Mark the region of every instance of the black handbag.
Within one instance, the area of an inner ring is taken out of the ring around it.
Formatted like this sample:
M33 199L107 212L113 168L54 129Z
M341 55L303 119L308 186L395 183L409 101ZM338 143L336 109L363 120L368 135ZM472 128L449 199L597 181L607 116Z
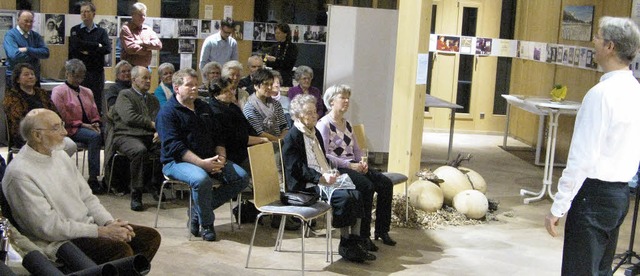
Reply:
M296 192L287 192L281 193L281 202L286 205L301 206L310 206L316 203L319 198L318 194L314 193L307 192L301 191Z

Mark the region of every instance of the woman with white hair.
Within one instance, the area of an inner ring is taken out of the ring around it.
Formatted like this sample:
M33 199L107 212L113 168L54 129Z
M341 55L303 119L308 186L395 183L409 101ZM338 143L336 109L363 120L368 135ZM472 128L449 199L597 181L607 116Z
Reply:
M241 78L241 74L243 69L243 65L239 62L235 60L233 60L225 63L222 68L221 77L227 78L232 81L232 90L234 94L235 98L234 103L240 107L240 109L243 109L249 98L249 94L246 90L238 88L239 83Z
M363 158L367 151L361 151L353 132L352 125L343 117L350 105L351 88L346 85L334 85L327 89L323 97L325 105L330 112L318 121L317 128L324 139L323 143L327 153L327 158L337 166L340 172L348 174L362 194L365 208L360 235L366 240L367 249L371 251L377 251L378 247L370 240L371 231L370 227L374 192L378 193L376 205L375 240L381 238L384 244L393 246L397 243L388 235L390 229L393 192L393 184L391 180L376 170L369 170L368 163Z
M100 174L100 153L103 142L100 115L97 108L92 91L90 89L80 85L85 78L86 68L82 61L78 59L71 59L65 63L66 79L65 84L60 85L53 88L52 95L52 100L59 112L60 116L64 123L69 136L73 141L85 144L88 148L88 154L89 176L88 182L94 193L102 193L102 188L97 178Z
M199 88L202 90L208 91L212 84L216 82L220 79L221 75L222 67L218 62L213 61L206 64L205 65L201 70L202 80L202 86Z
M348 175L338 175L330 170L329 162L326 158L322 135L315 128L317 122L316 103L315 97L308 95L301 95L293 99L290 105L290 111L294 121L294 127L289 131L284 140L283 153L287 191L292 192L299 192L303 191L308 193L323 194L329 201L332 207L332 227L340 228L341 236L339 247L339 254L348 261L360 262L375 260L376 256L368 252L364 247L364 241L360 235L361 221L364 212L361 192L351 187L339 188L340 185L351 181Z
M288 90L288 96L291 101L297 96L301 94L310 94L316 98L316 107L318 118L322 118L325 114L326 110L322 100L322 92L318 88L311 86L314 74L312 69L310 67L303 65L296 67L294 78L298 82L298 86L292 87Z
M175 67L170 63L162 63L158 68L158 72L160 83L154 92L155 97L157 98L161 108L175 93L173 87L172 81L172 77L175 71Z

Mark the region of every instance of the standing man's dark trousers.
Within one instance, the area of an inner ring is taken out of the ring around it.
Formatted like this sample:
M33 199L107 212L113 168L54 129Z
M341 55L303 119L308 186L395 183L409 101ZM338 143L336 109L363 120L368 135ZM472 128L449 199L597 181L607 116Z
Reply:
M572 202L571 207L566 218L562 268L562 275L612 275L612 265L617 244L619 229L627 213L629 204L629 193L628 182L608 182L587 178Z
M103 115L102 110L102 98L104 87L105 78L104 73L104 69L100 70L87 70L85 78L81 85L87 87L92 91L96 105L98 109L100 115Z

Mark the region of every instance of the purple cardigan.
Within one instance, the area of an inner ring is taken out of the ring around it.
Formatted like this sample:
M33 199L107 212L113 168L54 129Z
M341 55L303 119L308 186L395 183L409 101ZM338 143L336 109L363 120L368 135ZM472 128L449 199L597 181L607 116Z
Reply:
M316 106L318 117L318 118L322 118L325 115L326 111L322 97L322 92L317 88L313 86L309 87L309 94L313 95L316 99ZM288 90L288 98L289 98L291 102L294 98L294 97L300 94L303 94L303 91L299 84L298 86L293 87Z

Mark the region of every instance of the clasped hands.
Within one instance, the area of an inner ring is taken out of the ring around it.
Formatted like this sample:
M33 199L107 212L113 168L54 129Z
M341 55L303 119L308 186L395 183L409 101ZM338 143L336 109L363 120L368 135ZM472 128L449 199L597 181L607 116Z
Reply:
M220 173L225 165L227 160L225 156L221 155L216 155L216 156L202 160L200 167L204 169L207 172L213 174Z
M129 225L128 221L124 221L119 219L114 220L109 222L104 226L100 226L98 229L98 237L108 238L112 240L119 241L130 242L135 235L133 228Z
M92 130L98 133L101 133L100 126L100 124L96 122L91 124L82 123L82 127L85 128Z
M368 163L360 161L360 162L355 163L351 163L349 164L349 168L360 173L365 174L368 172Z

